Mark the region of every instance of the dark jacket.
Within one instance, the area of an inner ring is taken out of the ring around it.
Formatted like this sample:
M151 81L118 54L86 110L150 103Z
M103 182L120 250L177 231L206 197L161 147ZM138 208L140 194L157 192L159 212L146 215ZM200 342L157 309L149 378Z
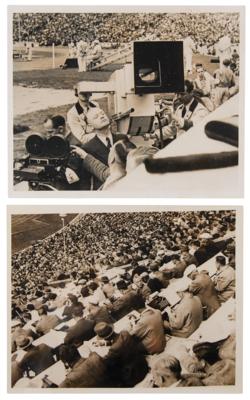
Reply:
M88 317L90 319L94 321L95 323L96 324L100 322L105 322L109 324L112 324L114 321L107 308L108 307L99 307L92 311L91 312Z
M145 302L142 297L142 295L133 290L128 290L123 296L114 301L114 302L111 307L111 315L117 320L121 319L123 317L131 311L134 310L144 307L145 303Z
M19 363L19 367L24 371L26 371L30 370L34 371L36 375L43 371L53 364L54 364L55 361L53 357L53 351L50 347L43 343L37 346L32 346L30 350L27 351L27 352Z
M98 137L97 134L95 137L81 147L87 152L97 159L107 166L108 166L109 149L108 149ZM84 169L82 172L81 176L81 180L83 179L85 183L87 191L91 188L91 175L87 170L83 168ZM122 134L112 134L113 138L113 142L115 143L120 140L127 138L127 136ZM93 178L93 189L96 190L102 185L102 183L98 178L94 177Z
M87 319L83 319L78 320L75 325L70 328L67 334L64 339L64 343L67 344L74 344L77 346L81 345L84 341L88 341L89 340L95 335L94 330L95 322Z
M58 386L61 388L80 388L87 387L91 388L102 387L107 387L109 382L107 374L107 369L104 360L96 353L90 353L89 357L86 359L81 358L73 367L63 382Z
M200 265L204 263L208 260L214 256L220 251L222 251L225 247L227 243L227 241L223 240L215 243L216 242L211 241L207 246L203 246L198 249L194 254L194 256L197 261L196 265Z
M111 347L108 354L105 358L108 367L108 371L111 381L111 387L134 387L138 383L143 380L146 375L148 371L148 367L144 353L144 348L141 343L139 339L134 336L130 335L127 331L122 331L117 337Z

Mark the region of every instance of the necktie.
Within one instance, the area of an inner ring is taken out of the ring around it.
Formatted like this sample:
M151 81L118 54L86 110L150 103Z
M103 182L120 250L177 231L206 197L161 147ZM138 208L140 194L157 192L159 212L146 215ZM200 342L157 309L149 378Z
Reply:
M184 118L186 113L186 106L184 106L182 110L182 118Z
M107 137L106 140L108 150L110 150L112 146L111 143L110 139Z

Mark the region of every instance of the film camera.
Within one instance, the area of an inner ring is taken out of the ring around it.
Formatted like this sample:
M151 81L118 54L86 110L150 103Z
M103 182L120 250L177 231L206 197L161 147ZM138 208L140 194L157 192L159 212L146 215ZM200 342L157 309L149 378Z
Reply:
M25 143L25 147L28 154L21 158L16 160L14 164L14 176L15 184L24 181L28 182L30 190L48 190L67 189L67 184L65 176L65 170L67 166L77 173L78 170L81 166L81 158L76 154L70 152L70 145L67 139L63 135L57 134L47 138L43 134L35 133L28 136Z
M155 107L155 94L164 93L175 93L184 91L183 43L180 41L137 41L133 43L133 49L131 61L125 64L122 68L114 71L107 82L87 81L81 82L82 90L87 92L96 93L105 93L108 98L108 105L109 113L117 123L118 131L124 134L128 134L132 136L142 135L146 133L152 133L154 129Z

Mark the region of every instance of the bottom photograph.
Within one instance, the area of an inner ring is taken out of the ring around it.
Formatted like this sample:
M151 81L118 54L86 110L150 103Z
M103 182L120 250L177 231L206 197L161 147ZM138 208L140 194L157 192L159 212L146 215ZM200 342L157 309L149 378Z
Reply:
M8 206L9 241L8 262L9 323L8 328L8 371L10 392L60 392L75 391L180 392L241 392L242 381L242 207L232 207L112 206Z

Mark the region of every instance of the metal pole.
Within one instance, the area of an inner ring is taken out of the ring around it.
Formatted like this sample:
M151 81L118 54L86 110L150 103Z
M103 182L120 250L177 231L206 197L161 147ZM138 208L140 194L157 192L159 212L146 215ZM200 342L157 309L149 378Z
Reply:
M52 47L52 68L55 69L55 45L53 42Z
M19 45L21 42L21 25L20 14L18 14L18 25L19 39Z
M64 253L64 257L66 260L66 247L65 232L64 230L65 226L65 222L64 218L62 218L63 230L63 239Z

